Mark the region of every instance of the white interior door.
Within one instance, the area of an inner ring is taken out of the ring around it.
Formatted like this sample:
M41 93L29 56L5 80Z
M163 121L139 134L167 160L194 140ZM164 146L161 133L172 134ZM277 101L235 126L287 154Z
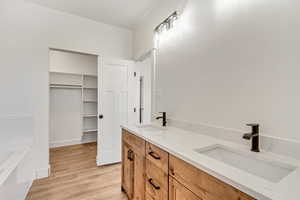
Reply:
M121 162L121 130L120 125L126 123L128 119L128 65L124 64L124 62L118 61L103 61L99 60L98 79L99 77L98 86L99 89L98 102L99 103L98 110L99 117L98 122L98 146L97 165L103 165Z

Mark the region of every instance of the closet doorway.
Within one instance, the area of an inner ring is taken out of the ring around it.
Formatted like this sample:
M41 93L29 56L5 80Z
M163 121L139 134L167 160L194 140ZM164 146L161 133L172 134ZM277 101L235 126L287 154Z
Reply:
M137 115L135 98L136 94L136 79L135 62L128 60L107 59L100 56L63 50L54 49L50 49L49 54L50 61L49 74L50 99L49 134L49 138L50 148L54 148L91 143L98 146L95 155L95 164L100 165L106 165L121 162L121 129L120 125L130 122L135 121Z
M98 56L94 55L55 49L50 49L49 54L49 59L50 63L49 68L50 105L49 142L51 148L88 143L97 142L98 122L98 60Z

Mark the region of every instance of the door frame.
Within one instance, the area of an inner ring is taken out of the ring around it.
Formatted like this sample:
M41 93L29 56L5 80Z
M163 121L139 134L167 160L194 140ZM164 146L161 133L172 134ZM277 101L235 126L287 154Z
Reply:
M98 53L94 51L90 51L85 49L77 49L65 47L60 47L48 46L47 49L48 57L48 61L47 80L48 80L46 88L48 97L48 103L47 101L48 107L47 111L48 119L47 125L48 127L48 139L47 137L48 143L48 147L47 147L49 152L48 155L48 168L43 170L42 176L39 176L43 178L48 177L49 177L51 172L50 157L50 115L50 91L49 87L50 77L50 50L56 50L60 51L71 52L80 54L84 54L96 56L98 58L98 62L97 64L99 67L99 59L103 57ZM98 141L96 141L97 145L98 147ZM46 169L47 171L47 177L46 174ZM96 157L96 162L97 160L97 155ZM98 80L99 82L99 77Z

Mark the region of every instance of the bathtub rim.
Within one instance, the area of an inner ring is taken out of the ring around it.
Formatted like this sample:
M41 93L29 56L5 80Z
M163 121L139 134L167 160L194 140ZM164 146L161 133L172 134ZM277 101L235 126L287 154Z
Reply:
M3 185L9 177L12 172L16 169L19 164L27 154L29 152L30 148L31 147L27 146L21 149L13 151L13 152L9 158L5 161L2 163L0 163L0 187L4 186Z

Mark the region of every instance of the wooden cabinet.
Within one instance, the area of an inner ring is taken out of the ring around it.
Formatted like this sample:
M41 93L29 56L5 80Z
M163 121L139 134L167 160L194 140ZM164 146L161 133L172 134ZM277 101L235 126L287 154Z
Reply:
M127 194L130 200L214 200L256 200L233 187L225 183L188 163L172 155L158 147L124 130L123 131L123 142L122 153L123 157L122 174L122 188Z
M255 200L255 199L245 194L233 187L206 173L182 160L174 156L170 155L169 158L169 175L194 193L199 197L204 200L221 200L219 199L226 200Z
M145 200L155 200L155 198L146 193L145 196Z
M122 187L123 191L128 195L129 200L145 200L145 141L123 130L122 153L122 163L123 161L122 170Z
M122 158L123 156L122 163L122 189L126 192L129 199L132 199L133 195L134 177L134 166L133 157L133 153L128 144L124 143L123 142Z
M145 198L145 180L144 176L145 168L145 159L144 155L134 152L134 167L133 165L134 171L134 175L133 194L133 200L144 200Z
M122 139L123 137L123 142L129 144L133 151L138 153L144 156L145 156L145 148L146 142L142 139L138 137L133 134L132 134L125 130L123 130Z
M175 178L170 177L169 182L169 200L204 200L197 196L174 179Z
M238 200L255 200L255 199L251 197L244 193L240 192L240 199Z
M146 193L156 200L164 200L168 199L168 174L158 167L152 162L150 160L146 159Z
M168 152L167 152L152 144L148 142L146 144L146 156L147 160L151 161L154 164L160 169L164 172L168 174L168 162L169 156Z
M196 194L198 196L205 200L239 200L239 191L236 189L224 183L213 177L193 166L179 159L174 156L170 156L169 164L170 166L170 175Z

